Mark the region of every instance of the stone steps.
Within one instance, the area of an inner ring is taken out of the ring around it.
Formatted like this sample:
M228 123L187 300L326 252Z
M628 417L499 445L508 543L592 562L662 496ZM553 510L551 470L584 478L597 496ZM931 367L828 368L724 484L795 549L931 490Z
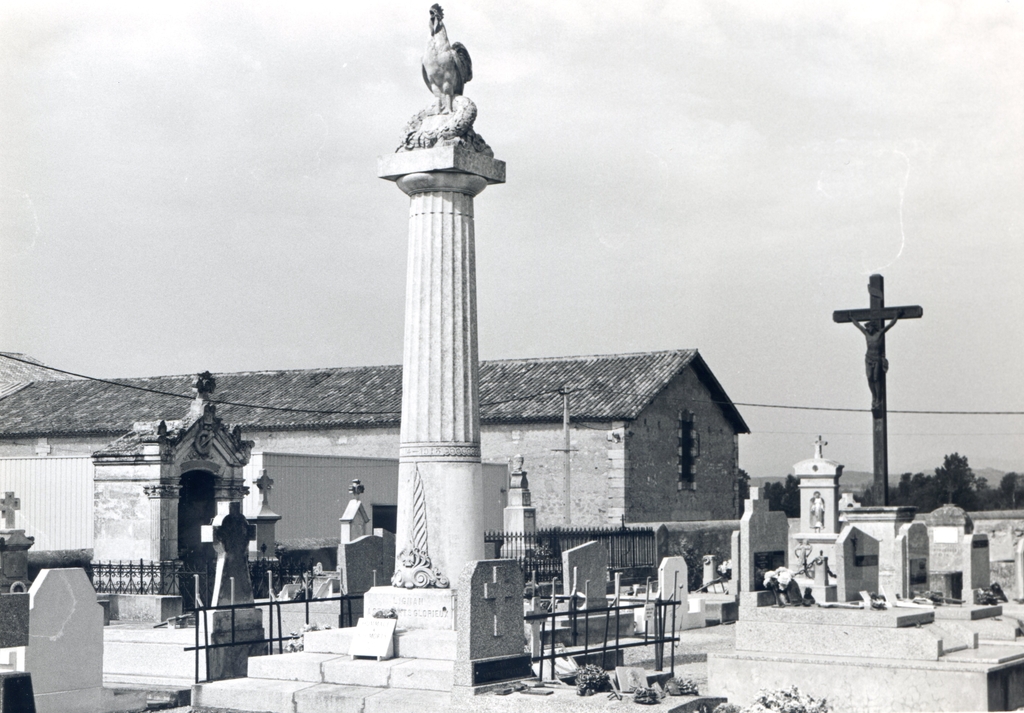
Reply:
M103 672L104 682L108 684L154 685L161 686L190 686L195 680L195 653L183 650L195 644L194 629L167 629L106 627L103 632L104 640ZM204 656L199 656L200 679L206 676Z
M453 661L432 659L396 658L383 661L368 659L354 659L346 655L308 652L304 651L263 657L250 657L248 664L248 679L273 680L295 682L322 683L380 688L397 688L442 691L451 691L452 685Z

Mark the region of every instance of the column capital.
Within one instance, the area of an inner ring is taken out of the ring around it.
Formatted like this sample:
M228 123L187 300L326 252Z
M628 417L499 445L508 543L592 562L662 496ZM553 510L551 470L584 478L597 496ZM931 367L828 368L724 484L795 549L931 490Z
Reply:
M397 181L398 187L405 193L411 196L422 193L435 192L454 192L464 194L471 198L476 196L486 188L488 183L485 178L472 174L443 171L414 173L400 177Z
M445 172L478 176L486 180L487 184L499 184L505 182L505 162L459 146L439 146L434 148L392 153L378 157L378 176L384 180L397 181L410 174Z

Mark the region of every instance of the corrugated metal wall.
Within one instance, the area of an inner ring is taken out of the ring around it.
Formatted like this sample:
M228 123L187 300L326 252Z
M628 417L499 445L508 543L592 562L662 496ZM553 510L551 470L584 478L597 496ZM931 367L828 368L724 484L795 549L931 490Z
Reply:
M26 531L26 536L35 537L34 550L86 549L93 547L93 490L94 468L90 457L46 457L0 458L0 495L11 490L21 500L21 508L16 514L15 527Z

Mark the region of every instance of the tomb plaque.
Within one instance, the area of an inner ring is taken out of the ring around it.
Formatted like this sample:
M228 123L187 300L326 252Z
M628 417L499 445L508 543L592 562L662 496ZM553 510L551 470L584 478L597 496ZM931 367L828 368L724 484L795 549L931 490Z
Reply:
M753 591L765 591L764 578L766 572L785 566L785 550L776 550L778 551L760 552L753 553L754 571Z
M871 554L867 555L856 555L854 559L854 566L859 567L877 567L879 563L877 554Z
M352 637L349 651L349 655L353 657L370 657L379 660L393 658L393 644L397 620L389 618L368 618L364 617L359 619L356 629Z
M453 630L454 626L455 593L449 589L416 589L410 590L381 586L370 589L364 596L364 612L370 615L379 610L394 609L398 615L402 628L416 628Z
M530 655L524 654L517 657L509 657L473 662L473 684L477 685L530 678L534 676L531 666Z
M937 544L959 544L961 533L957 527L943 526L932 527L933 542Z

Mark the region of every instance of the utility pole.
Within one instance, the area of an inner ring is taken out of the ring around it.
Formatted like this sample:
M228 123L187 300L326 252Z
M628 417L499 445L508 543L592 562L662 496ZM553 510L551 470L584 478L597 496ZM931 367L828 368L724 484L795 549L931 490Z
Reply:
M566 526L571 525L571 455L570 422L570 389L564 385L559 391L563 398L563 428L564 444L562 449L552 449L557 452L562 452L564 456L563 467L564 520Z

